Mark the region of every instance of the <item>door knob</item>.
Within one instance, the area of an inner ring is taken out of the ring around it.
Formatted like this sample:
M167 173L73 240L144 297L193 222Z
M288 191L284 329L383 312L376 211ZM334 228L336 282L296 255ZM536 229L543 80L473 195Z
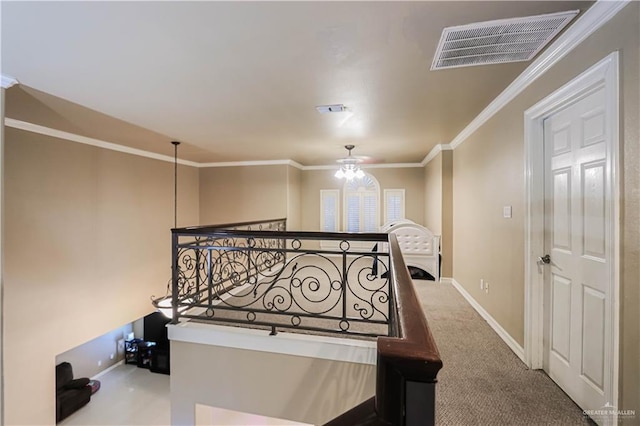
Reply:
M538 263L543 264L549 264L551 263L551 259L549 254L547 254L538 258Z

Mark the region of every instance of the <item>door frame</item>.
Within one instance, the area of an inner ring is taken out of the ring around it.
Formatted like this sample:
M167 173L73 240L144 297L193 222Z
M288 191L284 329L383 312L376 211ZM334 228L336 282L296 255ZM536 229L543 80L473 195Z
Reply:
M607 158L608 171L607 190L608 202L606 208L610 210L611 261L609 265L609 299L606 306L610 321L609 344L613 368L609 371L605 371L605 382L610 383L609 390L605 395L607 401L616 406L618 405L619 354L619 329L620 305L619 301L620 273L620 181L619 98L619 52L613 52L583 73L526 111L524 115L525 141L525 206L526 210L525 237L525 293L524 344L525 362L530 369L543 369L544 306L544 274L538 269L537 258L543 255L544 245L544 144L543 123L544 119L582 98L596 89L604 87L607 108L611 118L607 124L606 131L608 135Z

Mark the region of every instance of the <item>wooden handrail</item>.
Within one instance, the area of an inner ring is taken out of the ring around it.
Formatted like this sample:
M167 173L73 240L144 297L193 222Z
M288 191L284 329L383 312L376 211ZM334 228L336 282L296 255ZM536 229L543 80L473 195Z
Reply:
M405 407L407 394L406 383L411 382L427 384L435 384L438 371L442 368L442 360L413 286L409 272L405 264L395 234L389 234L392 281L394 299L391 304L395 309L398 328L398 337L379 337L377 341L378 359L376 383L376 413L386 421L392 424L405 424ZM430 423L425 421L425 425Z
M390 235L391 259L393 264L392 273L394 278L392 282L395 297L399 330L399 337L378 337L378 353L387 360L399 360L398 369L411 375L413 380L426 381L434 381L442 365L438 349L427 322L418 298L414 290L411 277L402 257L397 255L401 252L394 234Z
M395 234L389 234L390 256L392 280L390 321L395 327L391 337L377 337L377 368L375 397L362 403L326 424L326 426L388 425L399 426L427 426L435 424L435 386L437 374L442 367L442 360L413 286L410 274L405 264Z

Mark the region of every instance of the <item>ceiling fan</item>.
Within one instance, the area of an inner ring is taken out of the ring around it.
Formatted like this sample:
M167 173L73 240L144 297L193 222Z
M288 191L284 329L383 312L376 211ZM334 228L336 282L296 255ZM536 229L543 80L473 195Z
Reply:
M351 151L356 147L353 145L344 145L348 152L348 156L344 158L336 160L341 164L339 169L334 176L339 179L345 178L347 180L351 180L355 178L359 179L365 176L365 174L361 169L359 165L360 163L364 162L367 157L359 156L353 156Z

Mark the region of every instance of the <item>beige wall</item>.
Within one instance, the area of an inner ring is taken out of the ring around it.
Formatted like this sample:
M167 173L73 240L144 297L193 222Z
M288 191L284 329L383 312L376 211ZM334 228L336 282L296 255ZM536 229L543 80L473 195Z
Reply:
M173 164L56 139L13 129L6 129L5 208L5 327L4 343L5 371L5 424L53 424L55 420L55 361L57 355L151 312L150 296L164 294L170 274L170 229L173 225ZM198 224L198 171L190 167L179 167L179 226Z
M200 224L205 225L282 218L287 217L287 196L288 192L287 179L289 165L273 165L271 166L232 167L219 167L201 168L199 172L200 180Z
M424 225L436 234L441 236L441 252L442 258L441 277L452 278L453 252L453 155L452 150L445 150L436 155L424 168L425 202L425 214Z
M375 391L375 365L364 364L269 352L264 350L251 350L184 342L172 339L171 350L171 407L172 425L195 425L195 407L196 403L242 412L318 425L323 424L374 395ZM284 341L283 348L291 343Z
M380 184L381 209L380 226L384 220L383 205L383 189L405 189L405 216L418 223L422 224L424 219L424 173L421 167L410 168L391 168L367 169L366 172L374 176ZM342 189L344 181L334 177L335 170L307 170L302 172L302 230L320 231L320 189Z
M272 166L224 167L200 168L200 219L202 225L287 217L289 230L320 230L320 189L341 189L344 182L333 177L335 170L309 170L303 171L288 165L276 165ZM395 169L371 169L367 170L380 182L382 199L384 189L392 189L405 188L405 211L408 218L422 224L424 217L424 189L423 172L421 168L397 168ZM383 219L381 211L381 223Z
M301 218L302 208L301 204L302 186L302 171L299 169L292 166L288 166L287 171L287 230L301 230Z
M435 156L425 167L424 172L425 198L425 206L424 225L434 233L440 235L442 231L442 156L442 152Z
M454 260L453 255L453 151L442 151L442 239L441 243L442 265L441 276L446 277L453 277L453 264Z
M453 203L454 207L454 277L505 329L518 343L523 344L524 292L524 111L569 81L613 51L620 50L622 175L622 213L621 332L620 384L621 398L617 408L640 411L640 311L638 307L640 303L640 231L637 226L640 221L640 159L638 118L639 78L639 4L633 1L606 25L591 36L472 135L454 151ZM513 205L513 219L502 219L502 208L506 205ZM478 290L481 277L490 283L490 294Z

